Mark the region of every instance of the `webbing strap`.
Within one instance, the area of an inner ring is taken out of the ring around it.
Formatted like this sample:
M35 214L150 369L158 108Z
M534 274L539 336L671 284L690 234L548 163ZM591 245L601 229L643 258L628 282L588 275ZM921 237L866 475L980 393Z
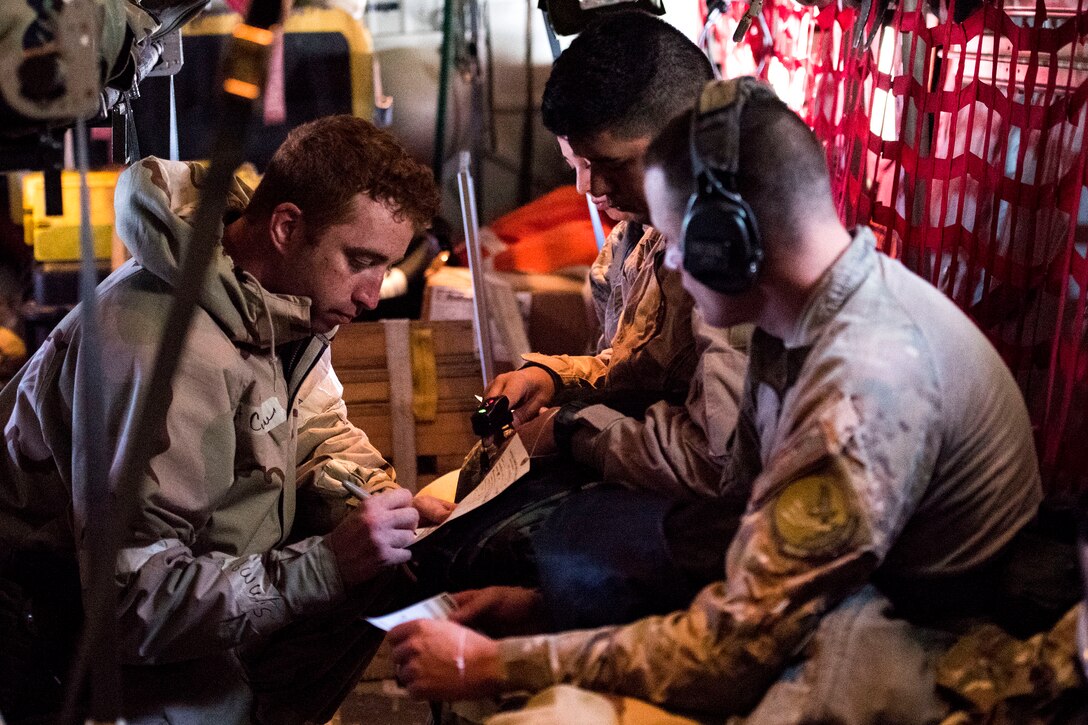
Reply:
M382 321L385 334L386 362L389 379L392 444L392 456L400 485L414 492L417 488L417 453L415 433L415 418L413 408L413 387L409 319L388 319Z
M150 376L138 391L133 429L146 434L126 437L118 456L120 460L111 503L103 520L87 524L102 535L87 539L90 566L86 572L85 620L78 650L68 681L62 723L85 719L77 716L78 702L88 676L92 672L92 720L111 721L118 717L122 700L119 675L115 663L116 641L110 637L118 606L113 566L123 537L139 513L139 489L159 436L149 433L160 429L170 403L173 378L187 340L196 303L213 256L234 170L241 164L248 123L263 86L272 26L281 18L281 0L254 0L243 23L238 26L224 56L223 93L209 169L193 219L193 232L166 322L159 334L161 341ZM109 492L100 488L88 495L110 497Z

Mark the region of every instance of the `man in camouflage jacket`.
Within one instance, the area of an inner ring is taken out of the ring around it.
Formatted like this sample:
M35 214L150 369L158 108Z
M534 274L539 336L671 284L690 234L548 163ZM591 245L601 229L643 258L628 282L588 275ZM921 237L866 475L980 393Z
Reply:
M35 665L62 677L72 643L47 641L45 627L76 628L58 613L62 581L76 597L68 616L78 618L79 575L85 583L86 472L74 424L81 385L99 385L105 399L104 437L110 462L134 436L153 436L155 449L139 488L139 516L125 533L114 572L120 590L118 651L123 665L127 719L131 722L250 722L254 696L239 667L239 647L257 645L287 625L369 593L367 583L411 557L406 548L418 519L409 494L396 486L394 473L362 432L348 422L341 388L330 365L329 340L339 326L376 302L385 266L402 256L413 232L430 222L438 203L430 173L412 161L391 136L358 119L343 116L321 119L294 130L277 153L255 193L235 178L223 231L171 389L168 413L156 430L132 430L137 394L151 370L192 228L191 221L207 171L199 164L144 159L121 174L116 195L117 233L134 256L98 288L105 379L86 382L75 374L84 334L78 313L69 314L0 396L5 445L0 450L0 582L11 607L24 607L45 644L29 648L28 657L55 645L56 659ZM22 692L10 673L27 673L31 664L5 661L4 714L16 720ZM353 481L375 495L349 510L341 481ZM299 532L293 524L300 519L326 523L324 530Z
M532 456L544 459L533 465L534 486L549 493L531 502L531 518L523 518L524 508L493 527L499 541L517 540L532 530L532 559L491 568L530 570L570 625L624 621L649 611L667 611L676 604L656 601L664 580L681 579L679 600L717 575L721 556L681 572L673 565L671 548L687 544L674 538L672 521L682 520L691 537L715 541L733 524L710 511L691 516L683 501L690 486L709 487L721 476L727 439L736 422L746 361L743 334L702 325L677 273L664 265L665 239L649 222L642 182L642 153L676 108L691 103L713 72L703 52L674 27L642 11L617 11L592 22L557 59L544 92L541 115L575 174L577 189L588 194L599 209L619 221L589 273L593 302L603 332L595 355L526 355L523 368L497 377L486 391L489 396L506 395L514 408L514 424ZM596 559L593 567L609 575L573 579L547 565L576 551ZM556 411L566 402L577 432L555 457ZM463 466L459 493L471 488L481 476L477 448ZM630 543L656 551L642 573L631 571ZM601 535L592 543L568 534L592 525ZM622 596L631 606L599 608L592 604ZM652 491L631 491L649 479L663 482ZM479 546L453 555L457 561L472 559ZM473 584L500 579L489 575L472 579ZM575 491L579 483L607 484Z

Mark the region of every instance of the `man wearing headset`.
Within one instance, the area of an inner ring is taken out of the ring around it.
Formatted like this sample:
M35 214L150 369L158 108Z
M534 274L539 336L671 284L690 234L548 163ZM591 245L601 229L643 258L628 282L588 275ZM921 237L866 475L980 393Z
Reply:
M390 633L401 679L415 695L448 699L548 689L530 703L532 722L614 722L641 711L653 722L685 722L655 708L704 716L745 715L748 723L838 722L932 722L943 710L934 688L932 662L952 636L939 628L953 618L984 613L1013 540L1035 513L1041 494L1031 432L1023 400L1007 368L979 330L944 295L877 250L870 229L845 230L835 211L822 147L802 121L757 80L708 83L694 111L673 120L647 151L646 190L653 222L671 240L670 257L709 323L720 327L748 320L756 324L737 438L717 495L736 502L741 528L728 546L724 579L703 589L686 610L625 625L495 641L452 622L416 621ZM487 629L514 619L509 612L468 611L456 618Z

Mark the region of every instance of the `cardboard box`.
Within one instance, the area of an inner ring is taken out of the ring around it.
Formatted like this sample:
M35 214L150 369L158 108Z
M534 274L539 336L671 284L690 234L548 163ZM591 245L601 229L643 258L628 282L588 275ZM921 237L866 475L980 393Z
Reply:
M585 283L567 276L500 272L489 272L486 278L489 291L494 290L496 295L513 294L521 314L521 322L527 341L525 352L538 352L546 354L585 354L596 337L595 322L583 292ZM429 320L471 320L473 294L469 269L460 267L443 267L428 279L422 318ZM492 336L495 341L495 358L515 367L520 367L519 356L511 354L499 326L493 320Z

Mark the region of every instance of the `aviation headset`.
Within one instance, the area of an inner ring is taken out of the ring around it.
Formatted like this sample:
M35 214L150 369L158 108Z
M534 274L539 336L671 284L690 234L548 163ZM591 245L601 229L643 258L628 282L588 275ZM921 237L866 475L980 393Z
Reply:
M749 97L769 97L781 103L770 87L752 77L741 77L727 81L710 81L704 87L692 114L691 153L696 190L690 197L682 227L681 249L684 269L699 282L713 290L728 295L740 294L751 288L761 269L764 253L755 215L735 186L739 162L740 120Z

